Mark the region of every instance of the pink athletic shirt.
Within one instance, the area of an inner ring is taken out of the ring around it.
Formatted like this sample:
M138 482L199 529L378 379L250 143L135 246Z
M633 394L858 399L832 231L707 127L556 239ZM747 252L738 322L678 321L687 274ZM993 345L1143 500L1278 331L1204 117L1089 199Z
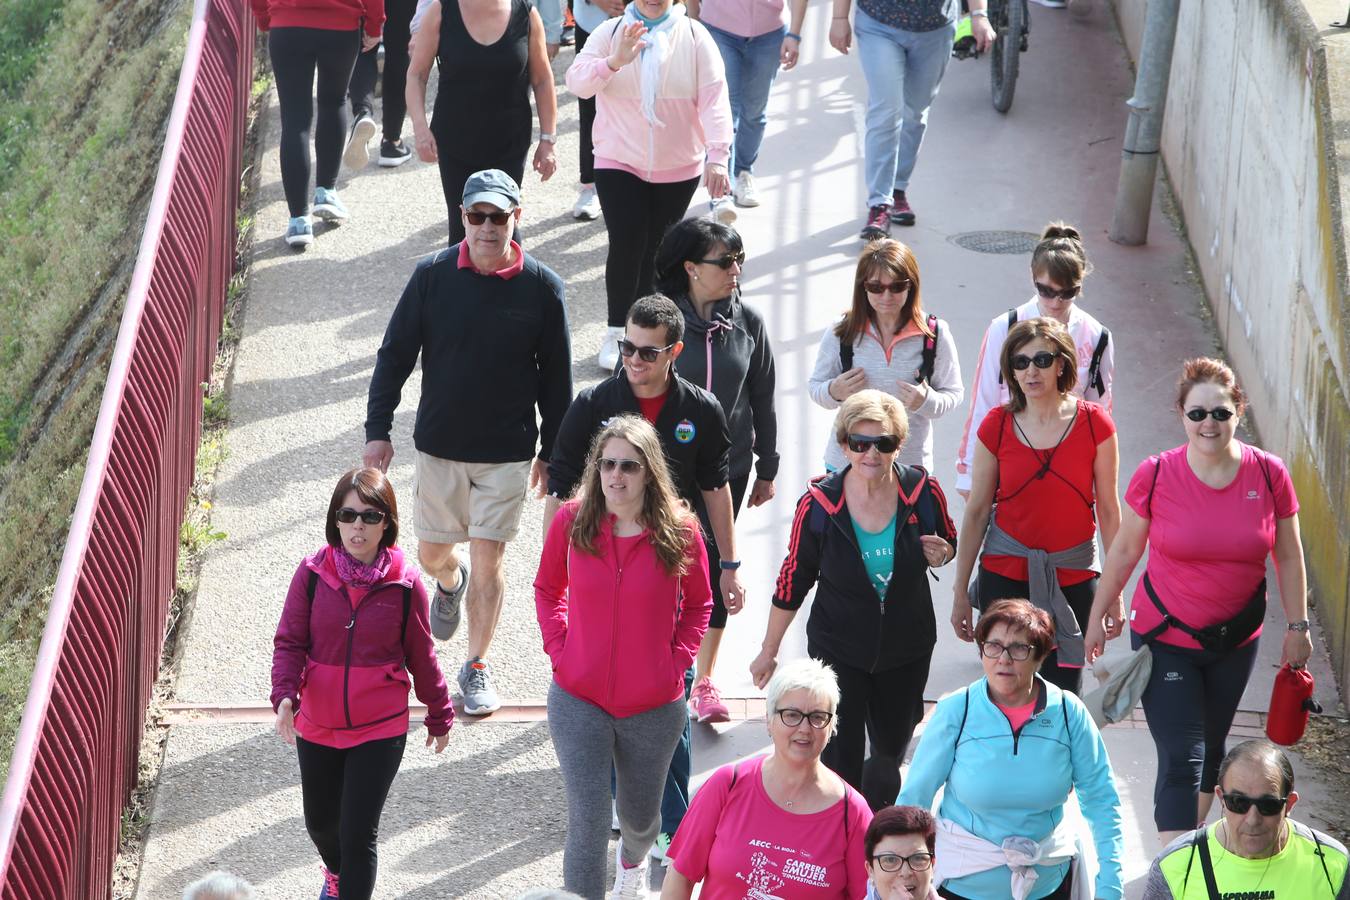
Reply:
M768 795L761 780L765 756L721 767L695 795L668 851L672 866L692 882L702 881L701 900L742 900L746 897L773 897L782 900L860 900L868 889L863 837L873 815L862 795L845 784L846 797L823 811L811 814L794 814L779 807Z
M1242 456L1237 476L1222 490L1207 486L1193 473L1187 461L1185 444L1143 461L1133 475L1125 496L1126 503L1140 516L1151 520L1148 532L1149 554L1146 572L1158 596L1170 613L1196 629L1232 619L1245 605L1265 575L1265 560L1275 546L1277 521L1297 514L1298 502L1287 469L1278 457L1240 442ZM1131 629L1142 635L1161 623L1161 615L1147 594L1141 578L1131 602ZM1199 642L1174 627L1160 634L1158 641L1179 647L1200 648ZM1154 483L1154 463L1160 466ZM1268 487L1263 461L1274 496ZM1152 486L1151 512L1148 498Z

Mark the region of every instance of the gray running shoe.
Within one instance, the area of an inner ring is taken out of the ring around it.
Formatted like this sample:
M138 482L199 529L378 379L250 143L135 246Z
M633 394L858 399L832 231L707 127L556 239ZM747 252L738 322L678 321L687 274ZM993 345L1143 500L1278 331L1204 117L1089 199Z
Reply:
M460 582L454 591L445 592L437 580L430 611L430 625L433 636L439 640L449 640L458 629L461 619L462 602L466 593L469 580L469 571L464 562L459 562Z
M478 656L465 662L458 673L458 681L463 698L463 710L466 715L485 715L493 712L500 708L501 702L492 684L490 664Z

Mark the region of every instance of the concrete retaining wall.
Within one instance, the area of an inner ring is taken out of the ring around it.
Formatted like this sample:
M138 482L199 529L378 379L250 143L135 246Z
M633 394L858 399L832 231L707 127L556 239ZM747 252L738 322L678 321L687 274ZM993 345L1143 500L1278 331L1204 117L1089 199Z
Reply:
M1262 444L1289 462L1301 502L1301 521L1314 603L1345 697L1350 697L1350 378L1350 290L1347 286L1347 204L1350 200L1350 34L1327 26L1344 17L1346 0L1207 0L1181 4L1164 130L1163 161L1180 206L1223 347L1250 395ZM1137 59L1148 0L1115 0L1117 19L1131 56Z

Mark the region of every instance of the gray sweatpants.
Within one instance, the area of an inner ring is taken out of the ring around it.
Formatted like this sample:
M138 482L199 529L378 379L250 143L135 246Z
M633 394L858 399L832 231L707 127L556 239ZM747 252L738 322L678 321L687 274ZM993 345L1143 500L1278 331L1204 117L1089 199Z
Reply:
M631 717L614 717L593 704L574 697L554 683L550 685L547 704L549 727L562 772L568 803L568 825L564 853L564 888L590 900L604 900L608 859L607 849L610 821L610 774L613 769L617 779L617 800L624 859L628 864L639 864L652 845L660 829L660 806L667 770L688 714L683 698Z

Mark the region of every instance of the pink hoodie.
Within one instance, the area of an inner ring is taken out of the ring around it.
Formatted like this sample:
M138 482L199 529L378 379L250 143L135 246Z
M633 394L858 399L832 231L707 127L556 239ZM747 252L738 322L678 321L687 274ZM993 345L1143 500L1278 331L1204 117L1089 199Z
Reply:
M556 683L574 697L592 703L617 718L636 715L683 697L684 672L693 662L709 622L712 605L705 546L696 526L691 526L686 575L676 578L666 575L645 532L636 538L613 538L610 517L604 522L597 540L598 557L572 547L569 535L579 507L575 500L562 506L549 527L535 584L537 615Z
M622 18L611 18L596 29L565 74L567 87L580 98L597 98L593 137L596 168L620 169L651 183L682 182L701 175L705 163L727 165L733 129L723 60L713 38L701 23L686 18L672 24L670 52L655 105L656 117L664 126L651 125L641 112L640 57L615 73L606 62L617 40Z

